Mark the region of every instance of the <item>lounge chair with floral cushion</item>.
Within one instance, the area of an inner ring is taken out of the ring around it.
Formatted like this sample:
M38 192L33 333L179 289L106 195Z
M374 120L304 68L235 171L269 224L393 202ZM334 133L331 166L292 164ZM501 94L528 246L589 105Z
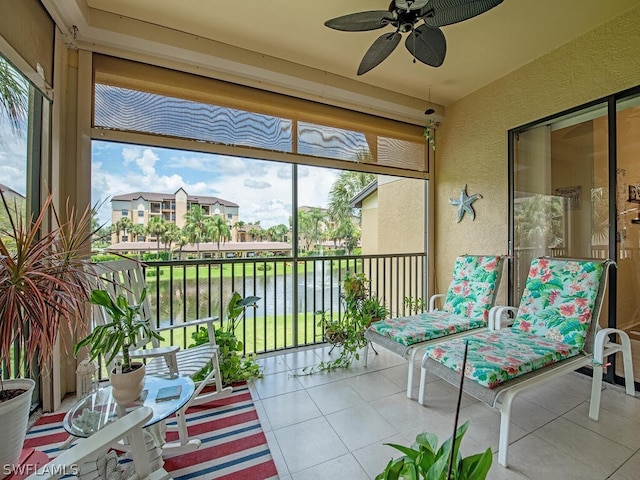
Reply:
M462 255L456 259L453 271L453 277L446 294L434 294L430 299L428 312L408 316L386 319L372 323L365 333L365 337L373 343L381 346L399 355L408 360L407 397L411 398L413 386L413 375L414 363L417 353L428 346L441 341L446 338L454 338L466 335L477 329L486 327L489 321L493 321L490 311L494 304L501 276L503 256L497 255ZM436 298L445 298L442 310L437 310L435 304ZM367 364L367 348L364 352L364 363Z
M602 380L603 364L610 355L622 351L627 395L635 396L630 340L626 333L620 330L609 328L600 329L598 324L609 268L613 261L550 258L537 258L532 261L519 308L510 307L515 313L515 323L509 328L502 328L499 321L490 329L475 333L462 339L443 342L427 349L423 357L418 402L424 405L426 372L432 373L458 386L464 353L464 343L468 341L468 353L465 374L464 391L501 412L501 419L498 460L501 465L506 467L511 404L517 394L526 389L582 367L591 366L593 370L591 401L589 416L594 420L598 419ZM617 334L620 343L614 343L613 334Z

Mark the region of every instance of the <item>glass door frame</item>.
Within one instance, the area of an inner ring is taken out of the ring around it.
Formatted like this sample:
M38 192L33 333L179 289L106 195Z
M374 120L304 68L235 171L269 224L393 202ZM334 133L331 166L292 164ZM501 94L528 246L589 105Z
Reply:
M507 265L508 301L509 305L515 305L515 269L514 265L515 243L515 216L514 212L515 198L515 149L517 136L521 133L542 125L552 123L563 117L605 104L607 105L608 149L609 221L609 258L618 261L618 250L616 241L617 223L616 199L617 183L616 171L617 167L618 138L617 131L617 103L626 98L640 95L640 86L637 86L540 119L515 128L508 131L508 257ZM609 277L609 291L613 293L608 296L608 301L605 307L608 313L608 327L616 329L617 307L617 269L612 267ZM606 370L605 381L617 384L624 384L624 378L615 374L616 368L616 354L610 358L611 367ZM581 372L591 375L591 369L584 368ZM640 382L635 381L635 389L640 391Z

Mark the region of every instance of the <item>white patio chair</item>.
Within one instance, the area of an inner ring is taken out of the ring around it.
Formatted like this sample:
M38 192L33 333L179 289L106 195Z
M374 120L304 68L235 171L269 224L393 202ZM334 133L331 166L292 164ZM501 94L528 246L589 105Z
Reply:
M492 322L489 313L494 304L501 277L503 256L478 255L463 255L456 258L453 273L453 277L446 294L435 294L430 299L428 312L409 316L386 319L372 323L365 333L365 338L399 355L408 360L407 397L411 398L413 386L413 372L416 355L427 347L444 340L467 335L473 331L487 326L487 322ZM439 298L444 298L445 302L441 310L437 309L435 301ZM368 347L364 352L364 364L367 365Z
M465 381L463 390L484 403L500 411L501 417L498 462L506 468L511 407L514 397L522 391L582 367L593 367L591 401L589 415L593 420L598 420L602 383L603 366L608 356L622 352L627 395L635 396L630 339L624 331L610 328L600 329L598 322L611 261L552 258L538 258L533 260L519 307L493 307L497 309L511 309L516 313L515 322L511 328L503 328L498 321L494 330L484 330L461 339L444 342L427 349L423 358L418 402L425 405L426 372L432 373L457 386L459 382L465 341L470 346L464 375L471 381ZM615 333L619 338L618 344L611 337Z
M122 478L129 480L166 480L171 478L170 474L162 467L162 461L153 445L153 439L146 441L142 426L153 416L150 407L141 407L109 424L88 438L79 440L71 449L65 451L30 475L26 480L56 480L68 474L76 475L81 480L118 480ZM126 438L130 448L129 456L133 463L118 465L115 454L108 453L112 446L117 446L117 442Z
M223 387L219 367L218 347L215 340L214 330L217 317L210 317L155 329L148 296L147 294L141 309L142 317L150 323L156 332L166 339L172 330L188 327L208 328L209 343L181 350L178 346L160 346L159 340L143 338L130 353L131 358L147 359L146 368L146 375L168 374L179 374L193 377L209 364L213 365L210 373L201 381L197 382L196 389L190 401L176 413L176 428L179 433L179 441L165 444L164 451L168 453L184 453L199 448L201 442L196 439L189 439L184 416L188 406L204 404L228 396L232 391L232 387ZM123 295L132 303L138 303L146 284L144 271L140 263L130 259L123 259L94 264L93 268L102 281L95 287L108 290L114 298L119 294ZM94 306L93 322L105 322L107 317L101 307ZM214 385L216 390L206 392L202 390L208 385ZM152 348L142 348L150 344Z

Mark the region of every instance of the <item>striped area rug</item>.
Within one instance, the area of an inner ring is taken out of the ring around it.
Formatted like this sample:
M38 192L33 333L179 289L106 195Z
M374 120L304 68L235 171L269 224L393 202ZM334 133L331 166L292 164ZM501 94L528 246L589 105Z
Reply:
M231 396L207 404L189 408L187 412L187 424L190 438L200 438L202 445L197 451L186 454L165 457L165 469L171 473L174 480L210 480L214 479L235 480L255 480L278 479L277 471L248 388L245 384L235 385ZM46 415L40 418L28 432L25 442L25 448L35 448L44 452L51 458L57 456L60 451L57 447L69 437L61 425L65 413ZM177 432L167 432L167 440L177 440Z

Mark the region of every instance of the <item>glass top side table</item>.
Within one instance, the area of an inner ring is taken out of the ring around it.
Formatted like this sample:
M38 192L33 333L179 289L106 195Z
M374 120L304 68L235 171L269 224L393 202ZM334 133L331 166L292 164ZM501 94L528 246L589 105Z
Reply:
M88 437L119 416L123 416L127 412L144 405L152 408L153 416L144 427L151 426L167 418L178 411L189 401L195 390L194 382L188 377L169 375L162 376L148 375L145 379L144 388L140 399L132 403L123 410L115 401L112 396L112 387L109 385L102 387L79 400L66 414L63 423L65 430L73 436L84 438ZM159 390L167 387L178 387L180 394L163 400L157 400Z

